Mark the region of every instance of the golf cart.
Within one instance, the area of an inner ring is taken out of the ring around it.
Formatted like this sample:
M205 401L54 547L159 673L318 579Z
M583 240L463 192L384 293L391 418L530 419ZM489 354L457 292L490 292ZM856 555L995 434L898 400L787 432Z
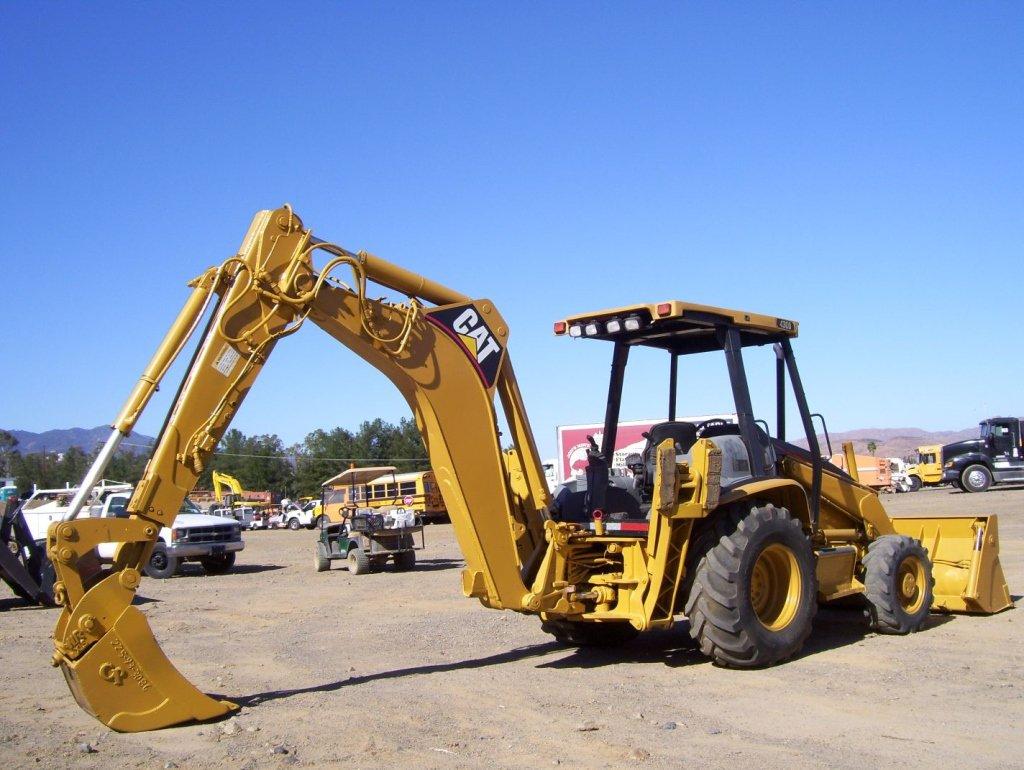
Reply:
M414 568L416 561L415 551L424 548L423 522L412 509L397 505L380 508L365 507L367 483L394 468L350 468L327 482L338 497L342 498L336 506L329 506L325 491L324 507L325 514L318 517L320 531L316 545L315 562L316 572L329 570L331 561L344 559L351 574L358 575L383 566L389 559L393 559L396 570L405 571Z

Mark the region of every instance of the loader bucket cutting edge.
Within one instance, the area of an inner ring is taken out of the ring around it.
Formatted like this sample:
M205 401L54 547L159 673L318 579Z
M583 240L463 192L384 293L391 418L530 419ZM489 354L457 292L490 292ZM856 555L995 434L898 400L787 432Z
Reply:
M932 609L945 611L990 614L1014 606L999 560L999 549L997 515L957 517L920 517L892 518L892 523L897 533L918 539L926 549L933 564L934 594Z
M155 639L142 612L129 605L112 625L109 631L82 656L74 660L63 659L60 664L70 689L80 706L110 728L120 732L137 732L159 729L187 722L209 720L238 709L237 704L214 699L200 692L171 664Z

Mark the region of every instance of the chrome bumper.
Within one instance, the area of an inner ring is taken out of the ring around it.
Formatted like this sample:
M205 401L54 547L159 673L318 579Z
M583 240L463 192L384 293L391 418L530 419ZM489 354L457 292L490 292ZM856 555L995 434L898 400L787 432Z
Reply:
M244 542L240 540L220 543L173 543L166 546L166 551L171 557L184 558L215 555L223 553L240 551L244 549Z

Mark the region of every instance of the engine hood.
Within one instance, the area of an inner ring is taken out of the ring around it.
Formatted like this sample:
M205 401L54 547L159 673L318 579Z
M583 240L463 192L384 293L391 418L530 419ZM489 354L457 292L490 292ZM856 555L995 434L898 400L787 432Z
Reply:
M230 525L240 526L239 522L232 518L223 517L204 514L180 513L173 522L172 527L176 529Z
M959 455L982 451L985 447L985 441L980 439L972 439L951 443L942 447L942 458L944 462L948 461Z

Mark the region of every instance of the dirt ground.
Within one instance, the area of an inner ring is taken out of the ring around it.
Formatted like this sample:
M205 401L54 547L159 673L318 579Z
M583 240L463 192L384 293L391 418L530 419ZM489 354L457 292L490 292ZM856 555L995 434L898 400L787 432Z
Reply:
M1024 756L1024 620L1017 609L990 617L934 616L925 631L905 638L869 634L856 610L822 610L801 656L766 670L734 671L716 668L699 655L688 638L685 622L614 652L578 652L561 648L542 632L536 618L486 609L461 595L459 555L450 525L430 526L417 571L351 576L340 567L319 575L312 570L314 531L251 532L233 574L206 578L197 567L168 581L143 580L141 605L170 659L198 686L244 705L237 718L131 736L108 731L76 706L58 671L49 666L55 609L25 608L0 586L0 752L5 767L180 767L273 768L286 766L589 767L710 765L766 768L827 765L835 767L908 766L1023 767ZM883 499L893 514L999 513L1002 563L1016 600L1024 588L1024 487L970 495L937 488Z

